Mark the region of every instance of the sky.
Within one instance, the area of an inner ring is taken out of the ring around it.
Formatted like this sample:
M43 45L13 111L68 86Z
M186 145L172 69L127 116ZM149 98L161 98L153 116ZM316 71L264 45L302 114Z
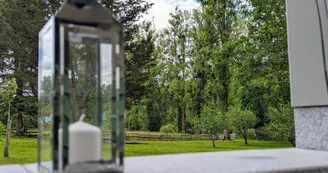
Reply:
M154 17L154 21L156 29L162 29L168 26L168 21L170 17L169 14L170 12L174 12L176 6L177 8L177 6L182 10L190 10L194 8L196 8L200 6L196 1L197 0L145 0L151 3L154 3L153 7L149 10L148 9L148 14L143 17L142 20L152 20Z

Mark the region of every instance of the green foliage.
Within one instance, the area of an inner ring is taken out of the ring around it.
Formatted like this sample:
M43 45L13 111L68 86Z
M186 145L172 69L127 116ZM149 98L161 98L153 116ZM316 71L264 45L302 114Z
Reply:
M127 50L126 59L126 64L127 68L126 73L126 91L127 109L129 109L134 105L138 104L149 92L149 87L147 86L147 82L151 74L150 68L154 65L154 60L152 54L155 48L154 41L154 29L151 22L144 22L140 25L140 29L125 46Z
M188 128L187 133L196 134L200 134L202 130L202 125L199 118L195 117L190 117L188 120L188 126L189 124Z
M13 79L8 79L4 81L4 82L0 87L0 93L2 102L7 105L12 101L16 92L17 88L18 88L16 83L16 79L12 78Z
M1 132L5 130L6 128L4 124L0 122L0 130Z
M222 113L218 110L214 110L207 106L204 106L204 107L201 114L201 120L202 128L203 132L204 132L210 135L214 135L218 133L223 131L225 126L225 121L224 121Z
M166 125L165 125L160 128L160 132L168 134L166 133L176 133L178 131L177 127L173 124L168 124Z
M253 140L257 139L256 132L255 134L255 129L253 128L247 130L248 139L252 139Z
M144 56L132 64L151 62L151 65L141 64L143 76L140 76L141 72L135 71L136 76L128 79L134 82L134 86L140 85L140 89L144 87L148 89L141 92L132 90L129 102L138 105L145 105L139 101L147 98L146 104L149 131L157 131L165 124L176 124L180 133L208 133L214 140L217 134L225 130L236 129L237 124L228 123L228 107L238 107L242 114L250 117L250 123L242 127L246 134L248 128L262 128L268 121L267 115L269 107L275 107L280 103L285 103L289 101L289 84L287 54L287 43L285 21L285 4L279 0L276 4L271 1L252 0L246 5L237 1L223 1L207 0L201 1L201 8L190 11L183 11L176 8L175 12L170 14L169 26L160 31L149 30L149 25L143 25L143 35L134 37L141 41L146 38L151 41L143 41L143 46L139 47ZM151 53L152 60L145 61ZM277 9L274 13L269 12L271 8ZM246 118L237 116L236 120ZM128 56L138 57L135 53ZM272 22L273 18L279 22Z
M241 108L237 107L231 107L230 109L229 107L228 117L229 123L234 130L238 135L243 137L245 141L246 146L247 145L248 133L248 129L254 127L254 126L256 122L256 116L251 111L247 110L242 110Z
M269 122L267 125L265 130L267 131L271 138L275 139L276 140L281 140L288 141L295 146L295 135L294 116L293 109L290 104L283 104L276 108L270 107L267 115L269 120Z
M265 114L266 114L269 107L276 107L280 104L286 104L290 102L289 70L287 45L286 12L285 0L268 1L256 0L251 0L249 1L251 8L244 8L243 12L244 16L240 20L239 25L243 32L236 43L235 52L237 70L238 70L236 77L239 85L234 92L239 92L240 97L243 109L251 110L257 117L258 121L255 127L263 127L268 121Z
M37 85L38 67L38 57L38 33L45 23L45 19L48 18L50 6L46 5L45 1L40 1L34 0L23 2L19 0L4 0L0 2L0 13L2 14L0 17L0 34L1 40L0 47L0 62L6 61L11 63L2 63L0 70L8 70L14 73L1 73L0 78L15 78L17 83L17 88L15 100L12 105L15 112L18 127L16 129L22 128L22 114L31 115L37 115L37 99L38 89Z
M38 127L38 125L37 116L32 116L23 114L23 119L24 127L27 129L34 129Z
M214 109L214 110L210 107L206 105L205 105L201 113L201 118L200 118L202 130L209 135L212 140L212 144L214 148L215 146L215 141L217 138L217 134L218 134L224 130L226 126L226 120L223 115L219 109Z
M140 130L144 131L148 130L148 116L147 112L146 105L134 105L136 106L132 106L132 107L127 113L127 118L126 122L129 124L127 124L128 130Z

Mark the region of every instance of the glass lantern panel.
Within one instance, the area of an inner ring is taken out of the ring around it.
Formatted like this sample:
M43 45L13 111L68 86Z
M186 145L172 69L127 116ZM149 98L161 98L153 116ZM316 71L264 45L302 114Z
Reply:
M122 102L124 99L124 95L122 91L123 88L121 83L123 78L123 65L119 63L124 61L118 60L123 58L122 53L123 53L122 46L119 41L120 35L114 27L109 31L107 31L107 34L101 34L100 51L100 74L102 106L102 113L104 114L102 124L103 124L102 128L103 138L106 139L111 139L109 140L105 140L102 148L103 152L102 155L104 160L108 160L111 158L116 163L116 158L123 155L124 135L124 120L123 122L124 103ZM120 163L123 163L122 159L120 159Z
M111 160L112 156L111 152L112 144L111 146L112 136L111 130L112 124L111 125L112 110L112 97L113 75L112 71L113 67L112 58L114 53L113 50L113 40L109 37L110 33L106 36L97 34L99 30L92 28L84 27L80 27L76 25L69 25L65 27L68 31L69 45L69 67L68 78L70 82L70 123L77 122L81 114L86 114L85 122L100 127L102 132L102 142L101 155L103 160Z
M122 63L125 62L117 59L123 57L122 42L119 41L120 36L117 27L108 31L94 28L70 24L61 24L62 38L64 35L65 42L64 46L65 50L63 53L64 71L65 77L64 91L66 99L64 99L64 108L64 119L70 119L69 124L76 123L80 118L82 114L86 114L84 122L101 128L101 146L98 151L95 143L90 142L92 155L99 152L100 156L103 161L112 161L116 162L116 158L120 155L120 163L123 164L124 121L124 69ZM72 162L72 155L76 150L71 150L74 146L71 133L69 133L69 138L68 143L59 145L68 145L69 153L69 160L68 167ZM63 127L66 125L62 122Z
M102 151L102 156L104 160L110 160L111 158L111 135L110 131L111 127L111 110L112 102L111 100L112 90L112 45L108 40L107 42L103 41L100 45L100 64L101 70L100 68L101 80L100 78L101 84L102 106L102 126L103 140Z
M39 84L38 88L39 96L39 131L39 159L42 169L46 169L51 170L50 165L44 162L51 160L51 141L53 112L52 101L52 96L54 77L53 79L54 67L54 61L53 54L54 56L53 47L53 30L48 24L40 34L39 47L39 80L38 84ZM53 23L50 20L49 23Z
M79 34L77 34L70 32L69 35L69 54L70 58L69 67L68 77L70 82L70 113L71 111L70 123L73 123L79 120L80 116L84 113L86 116L84 121L92 125L96 125L97 117L97 92L97 78L98 78L96 65L97 63L98 47L98 40L94 38L90 37L83 37Z

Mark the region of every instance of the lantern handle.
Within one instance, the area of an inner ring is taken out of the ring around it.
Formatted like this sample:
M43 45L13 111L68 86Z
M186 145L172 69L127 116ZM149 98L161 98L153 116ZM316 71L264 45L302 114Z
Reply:
M86 116L86 114L82 114L79 119L79 121L83 121Z

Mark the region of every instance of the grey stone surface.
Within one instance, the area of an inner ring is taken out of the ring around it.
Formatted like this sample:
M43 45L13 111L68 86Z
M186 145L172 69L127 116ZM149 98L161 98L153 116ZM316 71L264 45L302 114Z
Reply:
M296 173L319 173L328 172L328 151L309 150L294 148L290 148L288 149L256 150L222 152L199 153L183 154L169 155L155 156L133 157L129 157L125 159L125 173L202 173L240 173L244 172L249 173L264 173L273 172ZM29 173L37 173L37 164L29 164L27 165L23 165L26 170L29 170ZM0 166L0 173L4 169ZM19 173L27 173L25 172L16 172Z
M328 107L311 107L307 108L294 108L295 122L296 144L296 148L311 149L320 150L324 150L328 151Z
M31 173L22 166L17 164L16 164L14 165L8 165L0 166L0 173Z

